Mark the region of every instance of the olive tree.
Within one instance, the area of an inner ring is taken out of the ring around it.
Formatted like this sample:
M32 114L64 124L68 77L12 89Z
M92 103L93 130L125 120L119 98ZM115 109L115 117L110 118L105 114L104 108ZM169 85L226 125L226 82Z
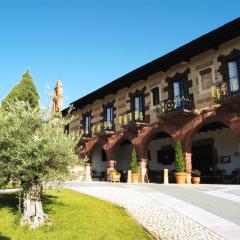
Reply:
M46 182L59 181L63 181L69 173L70 167L78 160L75 153L76 149L76 145L79 140L79 136L66 135L63 130L68 120L62 117L61 114L50 115L37 107L31 107L29 103L15 100L14 103L8 103L7 112L2 108L0 112L0 183L5 184L11 180L18 180L21 184L23 195L23 207L21 221L22 224L29 224L33 229L42 224L50 221L49 217L44 213L42 205L43 184Z

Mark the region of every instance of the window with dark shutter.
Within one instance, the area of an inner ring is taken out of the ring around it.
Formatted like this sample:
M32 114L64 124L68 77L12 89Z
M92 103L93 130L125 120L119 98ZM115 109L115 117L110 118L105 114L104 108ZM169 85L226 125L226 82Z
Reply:
M105 124L104 122L105 131L106 130L113 130L114 124L114 118L113 109L113 105L109 105L105 107L104 114L105 114L104 119Z
M175 160L175 151L172 147L171 149L166 149L157 151L157 159L158 163L161 163L163 165L171 165Z
M153 106L154 106L158 105L160 101L159 92L159 87L156 87L151 90L152 92L152 98Z
M133 118L135 121L143 121L144 117L144 94L138 94L133 97L131 101L132 101L131 106L132 106L132 110Z
M92 115L88 114L86 116L85 114L84 121L84 132L86 136L90 136L91 134L91 116Z
M240 58L236 58L228 62L228 66L229 80L229 84L231 92L234 92L239 91L240 87L239 85L240 79Z

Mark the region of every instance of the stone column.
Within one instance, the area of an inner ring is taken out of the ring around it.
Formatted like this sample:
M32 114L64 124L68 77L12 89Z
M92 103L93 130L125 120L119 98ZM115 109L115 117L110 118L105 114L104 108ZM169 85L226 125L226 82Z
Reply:
M147 169L148 157L146 145L141 142L141 139L137 138L136 139L134 145L135 150L136 148L138 161L139 175L139 182L141 183L148 182L147 173ZM147 182L146 180L147 178Z
M139 178L139 182L143 183L147 181L144 180L146 180L147 174L147 159L141 159L138 163L140 177Z
M84 181L87 182L91 182L92 181L91 172L91 163L87 163L85 164L85 168Z
M191 184L191 178L192 164L192 160L191 156L192 154L188 152L185 152L184 155L185 162L187 175L187 183L190 184Z
M116 170L116 161L114 160L108 160L107 163L107 181L109 181L108 177L110 172L113 170Z
M168 169L164 169L164 182L162 183L167 184L169 183Z

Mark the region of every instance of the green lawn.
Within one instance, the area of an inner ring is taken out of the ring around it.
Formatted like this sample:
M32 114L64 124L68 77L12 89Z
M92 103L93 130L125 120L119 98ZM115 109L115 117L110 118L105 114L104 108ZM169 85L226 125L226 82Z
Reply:
M0 187L0 189L9 189L20 188L20 185L19 184L15 184L15 185L11 182L10 182L5 186Z
M37 240L41 239L48 240L52 239L57 240L119 240L143 240L152 239L146 231L138 224L121 208L104 201L100 200L69 190L65 190L61 192L51 191L46 192L44 200L44 206L45 212L49 214L53 221L53 227L43 226L37 230L29 230L25 227L19 226L19 217L17 207L18 198L16 193L6 194L8 193L0 194L0 240L21 240Z

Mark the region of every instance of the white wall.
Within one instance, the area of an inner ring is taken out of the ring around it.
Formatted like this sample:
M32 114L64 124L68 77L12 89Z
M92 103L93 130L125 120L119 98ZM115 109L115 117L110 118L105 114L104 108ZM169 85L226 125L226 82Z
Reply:
M102 161L102 150L101 146L97 146L94 151L92 155L92 169L96 170L99 173L105 171L106 171L106 162L104 161Z
M224 128L218 130L199 133L193 138L193 141L199 140L201 139L214 138L214 146L217 150L218 154L218 161L219 163L220 156L230 156L231 158L231 163L222 164L220 163L217 164L217 168L220 169L226 169L226 174L232 174L232 171L237 168L240 168L240 157L238 156L234 156L234 152L235 154L239 153L239 147L237 139L233 133L228 128Z
M199 133L194 136L193 141L210 138L214 138L214 146L217 150L218 154L218 160L222 156L231 156L231 163L222 164L220 163L217 164L217 168L222 169L226 169L226 174L232 174L232 171L237 168L240 168L240 156L236 156L239 152L239 147L238 142L234 134L228 129L224 127L224 129ZM151 156L151 161L149 161L149 169L157 171L158 170L162 170L166 167L170 171L174 170L175 168L174 164L168 165L163 165L157 162L157 151L161 149L161 146L171 145L174 146L174 141L170 138L152 140L149 145L149 149ZM126 171L130 169L131 157L132 149L132 145L125 145L123 146L119 146L116 154L117 166L117 170L124 170ZM106 171L106 162L103 162L101 158L101 147L97 147L94 152L92 156L92 169L96 169L99 172Z
M130 169L131 158L132 150L133 148L131 144L127 145L125 145L123 146L119 145L117 150L116 157L116 168L117 170L126 171Z
M218 130L199 133L194 136L193 141L195 141L203 139L214 138L214 148L216 148L218 153L218 160L217 169L226 169L226 174L232 174L232 171L237 168L240 168L240 156L233 156L239 154L240 144L239 146L236 136L228 128L224 128ZM174 170L175 168L174 164L170 165L163 165L157 162L157 151L161 149L162 146L170 145L174 146L174 141L170 138L152 140L149 145L149 149L151 156L151 161L149 161L149 169L157 171L158 170L162 170L166 167L170 171ZM231 156L231 163L227 163L223 164L220 163L220 156Z
M151 141L148 148L150 152L151 158L151 159L149 162L149 169L152 170L156 171L159 170L167 169L170 171L174 170L175 168L174 163L170 165L162 165L162 164L157 162L157 151L162 149L160 148L163 146L171 145L174 146L174 142L170 137L168 138L153 140Z

